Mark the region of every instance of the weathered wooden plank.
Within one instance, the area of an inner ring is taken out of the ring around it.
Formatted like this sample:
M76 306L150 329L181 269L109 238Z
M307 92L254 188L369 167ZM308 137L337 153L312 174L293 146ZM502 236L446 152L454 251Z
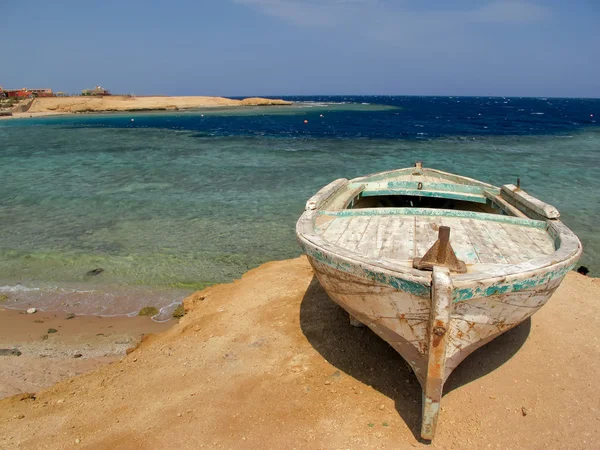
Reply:
M399 188L417 190L419 187L419 183L421 183L421 190L438 191L455 192L475 194L479 195L483 193L483 188L480 186L466 184L448 183L438 179L423 179L423 177L417 177L411 176L411 180L393 181L387 181L387 189L395 189Z
M540 256L540 253L537 248L532 244L531 240L524 235L520 227L508 224L501 224L498 231L499 237L509 236L511 241L511 245L519 249L521 256L522 262L524 262Z
M526 219L518 217L470 211L423 208L409 207L411 208L369 208L333 211L318 211L319 214L324 214L342 217L346 216L367 215L394 216L398 215L435 217L439 216L484 220L495 222L514 224L526 227L530 227L542 229L546 229L547 223L541 220Z
M464 227L479 258L482 263L487 263L506 264L506 260L500 251L496 247L491 239L480 225L480 221L467 219L462 221Z
M501 195L505 198L513 199L517 202L516 207L520 209L521 205L531 210L545 218L552 219L556 219L560 217L558 210L553 206L546 203L534 197L522 190L511 184L502 186L501 191Z
M323 234L335 219L335 217L328 216L322 215L318 215L315 220L315 231L319 234Z
M518 263L527 260L528 256L524 254L522 249L515 241L512 235L509 235L503 227L501 223L481 222L481 225L494 244L499 250L505 258L507 263L512 264Z
M337 242L337 245L353 252L362 239L371 218L367 216L360 216L358 217L353 217L349 220L349 224Z
M414 250L415 228L415 217L402 217L401 223L396 226L392 232L393 245L392 254L393 259L397 261L405 261L414 258Z
M392 241L391 233L393 228L392 217L382 216L380 219L376 236L375 246L374 253L376 253L376 257L379 258L385 257L381 249L385 249L392 248L390 244Z
M362 237L356 248L356 252L357 252L366 257L371 258L377 258L379 254L379 250L377 247L377 241L380 224L382 217L378 216L371 216L371 220L370 220Z
M441 225L450 227L450 243L458 258L458 259L463 261L467 264L476 264L481 262L460 219L456 219L443 217L441 219Z
M446 349L449 338L449 325L452 308L452 282L448 268L435 266L433 270L430 318L428 330L428 360L426 381L424 385L423 394L422 415L421 438L429 440L433 439L435 433L444 383L446 378L445 372L446 360Z
M553 241L550 237L546 232L540 234L539 230L520 229L521 233L531 240L538 251L538 254L542 255L546 255L551 253L555 250Z
M314 210L322 208L329 199L348 183L348 179L337 179L319 190L317 193L308 200L305 206L305 210Z
M327 200L325 205L326 209L331 210L341 210L348 209L353 203L355 198L361 193L364 188L364 184L351 188L347 186L341 189L333 195Z
M390 181L407 181L440 182L453 183L461 185L466 185L479 186L483 189L500 194L500 190L498 187L467 177L457 175L429 168L418 169L414 168L406 168L387 171L360 177L350 180L350 183L386 183Z
M437 239L438 235L439 227L441 224L441 217L435 217L427 218L423 217L416 217L415 222L414 256L415 257L422 257L431 247Z
M343 218L338 217L331 223L327 229L323 234L323 238L334 244L338 242L338 241L344 233L350 224L350 218L345 217Z
M560 282L551 282L542 286L517 292L495 295L473 299L455 304L451 322L450 344L447 349L446 355L449 359L479 341L488 339L504 332L521 322L533 314L546 303Z
M404 261L410 259L413 253L414 225L414 217L395 216L390 218L390 225L388 229L389 237L380 248L380 257L400 261Z
M502 209L506 214L513 216L524 218L528 218L529 217L516 207L511 204L499 195L494 192L484 191L484 195L492 202Z

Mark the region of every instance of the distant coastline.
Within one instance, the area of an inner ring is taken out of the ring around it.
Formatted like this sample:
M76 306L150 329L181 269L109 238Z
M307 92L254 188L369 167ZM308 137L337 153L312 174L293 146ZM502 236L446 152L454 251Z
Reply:
M13 112L12 116L0 116L0 119L23 118L82 113L115 112L130 112L172 110L219 107L270 106L280 106L291 105L293 102L277 99L271 99L255 97L240 100L221 97L193 96L178 96L174 97L160 96L137 97L133 96L72 96L70 97L42 97L33 99L26 111Z

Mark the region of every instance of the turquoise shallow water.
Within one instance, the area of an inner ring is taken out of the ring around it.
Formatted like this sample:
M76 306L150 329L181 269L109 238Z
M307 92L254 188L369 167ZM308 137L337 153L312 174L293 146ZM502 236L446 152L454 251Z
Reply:
M498 184L514 183L519 175L524 189L559 208L565 223L577 233L586 248L582 262L597 276L600 266L600 238L596 226L600 220L600 127L588 126L535 134L455 134L424 137L419 130L407 137L369 137L369 128L378 129L372 122L407 110L400 105L379 108L372 105L324 106L313 104L283 110L203 111L183 114L171 113L56 118L0 122L0 287L14 307L32 306L100 314L132 313L148 303L164 308L163 317L167 317L173 303L189 292L212 283L228 282L265 261L299 256L293 228L307 198L331 180L411 165L421 159L424 165ZM348 115L360 125L363 116L367 137L327 135L327 121L340 121ZM322 122L325 132L305 132L303 117ZM97 277L85 276L86 272L100 266L105 271ZM205 129L197 129L201 121L209 122Z

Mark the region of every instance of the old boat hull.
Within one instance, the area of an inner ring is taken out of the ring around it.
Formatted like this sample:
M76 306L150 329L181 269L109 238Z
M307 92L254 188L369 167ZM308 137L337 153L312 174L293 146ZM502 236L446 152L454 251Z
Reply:
M309 201L305 212L298 222L297 229L298 242L309 260L319 281L332 300L346 310L352 318L367 326L394 348L410 365L423 389L423 406L421 436L425 439L432 439L434 435L444 383L455 368L470 354L496 337L527 319L546 303L581 254L581 245L572 232L556 219L541 224L525 218L494 218L538 227L543 225L551 239L555 241L556 251L548 257L505 266L491 265L485 272L453 274L446 267L434 267L432 272L408 269L383 258L367 258L334 244L313 231L319 228L320 217L332 213L319 211L319 206L341 188L332 189L333 182ZM421 211L417 214L440 214L467 215L472 213ZM377 215L372 210L360 215ZM334 213L338 216L346 214L338 210Z
M367 326L396 350L411 367L423 389L423 411L421 435L425 439L432 439L435 433L438 412L445 381L456 367L470 354L503 333L518 325L539 310L548 300L562 281L567 272L573 268L575 261L567 261L559 267L553 267L542 273L536 273L504 284L494 280L470 290L454 286L448 272L443 270L434 270L430 284L422 285L406 279L398 280L376 267L354 266L348 261L324 258L321 251L307 242L300 242L321 285L332 299L355 319ZM502 292L486 296L475 296L477 292ZM446 299L440 307L440 291L444 291ZM457 298L471 296L458 302ZM404 289L398 288L403 283Z

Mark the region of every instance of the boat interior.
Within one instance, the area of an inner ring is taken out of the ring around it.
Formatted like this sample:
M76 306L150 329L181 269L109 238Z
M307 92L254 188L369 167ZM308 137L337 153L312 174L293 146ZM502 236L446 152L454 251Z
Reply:
M548 225L548 219L557 218L559 213L552 207L528 195L517 186L510 185L500 188L467 178L419 167L350 180L326 197L319 207L313 230L326 241L366 258L388 260L403 266L412 267L413 259L422 257L437 240L439 227L450 227L450 243L458 259L466 263L468 272L486 271L492 266L522 263L554 253L561 243Z
M382 195L380 196L369 196L367 197L359 196L356 201L348 205L348 209L375 208L421 208L451 210L469 211L486 213L491 214L506 214L503 210L497 207L494 207L492 203L477 203L469 201L447 198L426 197L415 195Z

